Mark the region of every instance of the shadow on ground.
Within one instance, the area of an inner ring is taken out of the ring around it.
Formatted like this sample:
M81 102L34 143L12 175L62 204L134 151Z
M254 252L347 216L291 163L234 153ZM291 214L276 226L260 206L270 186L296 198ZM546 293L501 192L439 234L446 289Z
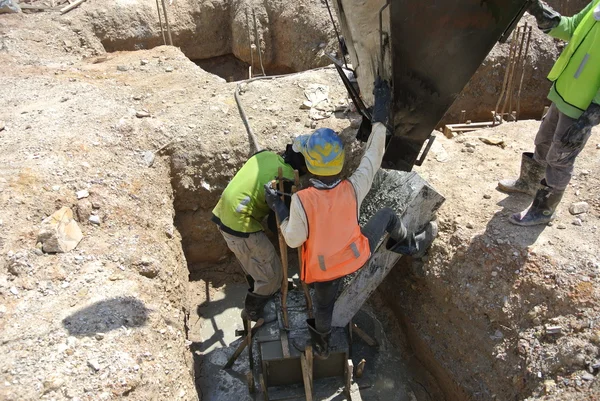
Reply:
M62 321L63 325L70 335L80 337L93 336L97 333L105 333L123 327L140 327L144 325L148 319L150 309L146 308L145 304L136 298L132 297L119 297L97 302L69 316Z

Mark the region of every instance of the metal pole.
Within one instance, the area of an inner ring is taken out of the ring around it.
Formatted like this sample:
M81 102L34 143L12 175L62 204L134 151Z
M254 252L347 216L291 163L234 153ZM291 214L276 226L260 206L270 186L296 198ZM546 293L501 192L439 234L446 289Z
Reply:
M254 23L255 39L259 56L260 64L263 76L266 76L263 64L262 55L262 47L260 42L260 38L259 38L257 25L255 12L253 8L252 10Z
M529 51L532 34L532 27L528 25L528 35L526 45L524 58L522 64L522 70L520 82L517 97L517 119L519 118L520 114L520 107L521 93L524 79L525 69L527 62L528 53Z
M248 9L246 9L246 15L248 30L249 47L250 49L251 62L249 78L250 80L252 77L252 70L254 69L253 62L253 50L252 45L253 47L251 31L251 26L248 14Z
M170 25L168 20L168 16L165 0L160 0L162 1L163 9L165 20L165 24L167 28L167 31L170 45L173 46L173 43L171 34Z
M167 44L162 21L161 11L160 7L159 0L156 0L156 4L158 13L159 22L162 36L164 45L166 45Z
M506 63L507 68L506 68L501 92L496 105L494 112L494 116L493 127L496 123L496 116L497 118L499 108L505 93L508 80L510 65L510 60L512 59L513 49L514 40L510 42L509 51L509 55L507 65ZM502 122L503 117L501 114L500 118Z

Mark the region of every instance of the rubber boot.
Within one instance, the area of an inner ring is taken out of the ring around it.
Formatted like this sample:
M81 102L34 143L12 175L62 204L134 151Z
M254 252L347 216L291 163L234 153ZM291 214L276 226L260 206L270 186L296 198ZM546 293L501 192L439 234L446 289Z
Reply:
M259 319L263 317L263 310L268 301L270 300L271 296L267 296L259 295L254 293L249 290L246 295L245 299L244 308L241 313L242 320L251 320L255 322Z
M530 226L542 224L546 224L553 220L555 216L555 211L562 198L565 191L563 190L557 190L546 185L544 180L540 189L538 190L532 203L528 208L521 212L512 215L508 220L512 223L521 226Z
M414 258L419 258L423 257L427 250L431 245L433 241L438 235L438 226L436 221L431 221L424 230L416 235L406 235L402 241L398 241L391 235L386 244L386 248L391 251L397 253L411 256Z
M531 152L522 152L522 158L520 176L515 179L506 179L498 182L498 190L509 193L523 193L533 195L535 194L539 183L544 177L545 173L545 167L535 161Z
M315 358L320 359L327 359L329 356L329 346L328 342L331 335L331 329L325 333L318 332L315 327L315 319L307 319L306 322L308 326L314 353Z

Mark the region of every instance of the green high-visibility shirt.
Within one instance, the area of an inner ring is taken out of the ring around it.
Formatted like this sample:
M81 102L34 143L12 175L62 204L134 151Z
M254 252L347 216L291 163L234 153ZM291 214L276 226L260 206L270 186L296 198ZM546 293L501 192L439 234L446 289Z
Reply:
M547 78L553 82L548 98L553 101L561 112L575 119L579 118L591 103L600 104L600 21L595 20L594 9L600 4L600 0L594 0L579 13L571 17L561 17L560 24L549 32L550 36L570 42L568 43Z
M228 184L215 208L213 209L214 221L219 225L221 229L232 234L251 233L262 231L261 221L267 216L270 210L265 200L265 192L264 185L277 178L279 166L283 171L283 177L292 180L294 179L294 170L290 165L286 164L281 156L269 151L263 151L256 154L249 159Z

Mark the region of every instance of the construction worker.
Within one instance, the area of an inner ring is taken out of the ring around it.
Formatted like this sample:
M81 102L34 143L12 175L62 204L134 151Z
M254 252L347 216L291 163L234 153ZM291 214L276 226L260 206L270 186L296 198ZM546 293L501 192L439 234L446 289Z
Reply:
M372 130L365 153L356 171L346 180L341 180L339 176L343 168L345 157L344 145L336 133L329 128L321 128L311 134L298 137L294 142L294 149L304 155L308 171L314 175L308 188L301 190L292 196L290 210L271 187L265 186L267 204L278 214L281 231L287 244L293 248L302 246L301 279L310 284L314 282L315 296L315 318L307 321L316 358L327 358L333 308L341 278L358 270L365 264L386 232L397 245L395 249L398 253L412 254L420 258L437 233L437 228L432 222L427 230L416 236L409 234L399 218L391 208L380 209L361 230L358 221L358 215L361 204L371 187L375 175L383 159L386 137L386 123L389 115L390 89L385 81L377 80L375 88L375 103L372 119Z
M248 281L249 286L242 313L242 319L256 321L263 316L263 309L271 297L280 289L282 281L282 266L275 249L263 230L262 221L271 212L265 201L264 185L278 177L278 168L282 168L284 178L293 181L295 169L302 175L307 172L304 158L300 153L294 152L290 143L282 156L269 151L262 151L252 156L236 174L227 186L213 212L212 221L217 224L229 248L239 261Z
M528 10L537 19L538 27L544 32L552 36L569 42L547 77L553 82L548 98L553 102L541 124L535 140L535 152L522 154L521 173L517 179L499 181L499 189L508 192L520 192L535 195L533 202L527 209L510 217L509 221L517 225L528 226L547 223L552 220L556 209L572 176L576 157L583 149L591 133L592 127L600 123L600 30L600 0L595 0L574 17L564 17L540 0L535 0Z

